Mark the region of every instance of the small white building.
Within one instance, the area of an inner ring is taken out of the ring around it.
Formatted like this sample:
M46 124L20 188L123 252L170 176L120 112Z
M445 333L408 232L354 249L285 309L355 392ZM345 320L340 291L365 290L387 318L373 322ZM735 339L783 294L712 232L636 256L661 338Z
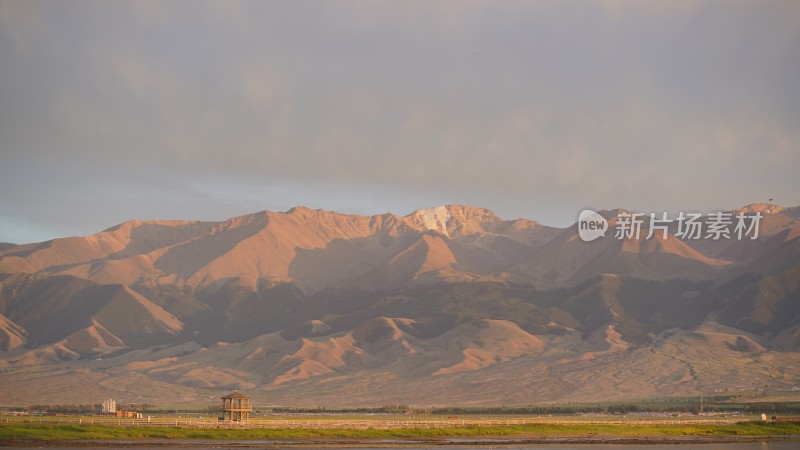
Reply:
M117 409L116 401L110 398L108 398L103 400L101 411L102 414L114 414L116 413Z

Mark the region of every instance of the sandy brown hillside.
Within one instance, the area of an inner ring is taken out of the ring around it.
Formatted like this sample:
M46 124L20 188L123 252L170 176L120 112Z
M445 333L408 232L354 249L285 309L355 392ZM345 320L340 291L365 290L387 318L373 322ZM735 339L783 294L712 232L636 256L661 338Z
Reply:
M283 213L265 212L234 218L222 223L172 222L129 222L93 236L69 238L11 248L0 252L0 270L10 273L41 272L70 275L102 283L117 283L128 285L135 283L188 285L194 287L208 286L223 280L237 279L239 283L254 289L261 283L293 282L305 290L312 291L353 281L382 265L401 260L401 255L426 233L432 231L458 246L458 254L469 269L481 268L479 275L492 275L517 257L545 243L555 230L526 220L503 221L486 209L461 206L449 206L428 210L421 210L404 217L388 214L366 217L298 207ZM416 267L402 267L406 271L416 273ZM418 268L429 273L430 266ZM454 259L453 270L460 263ZM447 264L435 269L445 269Z
M800 222L794 208L752 204L744 210L764 214L759 239L709 241L678 239L672 227L664 238L615 239L613 233L589 243L578 239L576 226L556 229L527 219L504 220L485 208L445 206L403 215L358 216L299 207L280 213L265 211L220 222L162 221L125 223L92 236L64 238L38 244L0 245L0 404L19 401L21 392L30 402L71 402L97 388L121 398L139 398L142 390L194 403L225 389L245 388L261 400L290 404L340 404L343 394L353 403L521 403L703 393L717 389L762 386L789 390L800 377ZM623 210L602 211L613 228Z
M13 350L23 345L26 341L26 330L3 316L0 316L0 351L6 351Z
M609 224L609 230L606 238L585 243L578 238L575 227L567 228L545 245L531 254L512 269L518 280L532 282L545 286L556 286L560 284L580 282L608 273L658 279L689 278L700 278L712 276L719 271L719 267L729 265L731 261L709 257L696 250L669 232L664 240L660 235L648 240L646 229L637 240L636 237L619 239L613 237L620 209L606 213Z
M701 239L697 240L685 240L687 244L709 257L740 262L746 262L753 261L774 251L783 244L800 236L800 221L798 221L797 212L799 208L785 208L770 204L752 204L730 212L734 217L740 213L752 214L757 212L762 214L759 230L760 239L753 240L749 239L737 240L724 239L718 240Z

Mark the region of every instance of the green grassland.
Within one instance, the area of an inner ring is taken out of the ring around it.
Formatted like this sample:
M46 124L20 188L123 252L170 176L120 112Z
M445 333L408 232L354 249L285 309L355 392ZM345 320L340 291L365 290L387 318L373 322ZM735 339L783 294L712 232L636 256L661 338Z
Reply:
M762 422L742 422L729 425L675 425L653 426L599 425L564 425L476 426L439 428L371 429L357 430L301 428L279 429L208 429L153 427L129 427L101 425L15 424L0 424L0 441L19 440L82 440L105 439L220 439L251 440L312 439L388 439L471 437L584 437L609 437L632 438L701 436L706 437L762 436L785 435L800 435L800 423Z

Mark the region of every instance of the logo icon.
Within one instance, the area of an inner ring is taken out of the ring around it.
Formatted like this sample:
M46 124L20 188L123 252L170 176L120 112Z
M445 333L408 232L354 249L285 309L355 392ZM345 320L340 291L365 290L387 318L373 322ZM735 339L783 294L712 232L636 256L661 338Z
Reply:
M578 225L578 233L581 240L588 242L592 241L600 237L604 237L608 227L608 223L606 219L596 212L591 210L584 210L579 214Z

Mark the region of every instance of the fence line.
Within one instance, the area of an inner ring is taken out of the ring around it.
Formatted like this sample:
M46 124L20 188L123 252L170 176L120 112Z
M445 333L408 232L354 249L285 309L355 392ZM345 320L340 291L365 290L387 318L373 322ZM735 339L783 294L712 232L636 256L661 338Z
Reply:
M196 419L178 418L174 419L158 418L145 419L92 417L87 418L49 417L0 417L0 423L15 424L101 425L204 428L301 428L324 429L391 429L414 428L437 428L481 426L560 425L612 425L645 426L706 425L727 425L740 422L743 418L719 419L682 419L642 420L571 420L543 418L517 419L456 419L422 420L413 419L405 420L389 420L367 419L328 420L250 419L245 422L230 422L208 419Z

